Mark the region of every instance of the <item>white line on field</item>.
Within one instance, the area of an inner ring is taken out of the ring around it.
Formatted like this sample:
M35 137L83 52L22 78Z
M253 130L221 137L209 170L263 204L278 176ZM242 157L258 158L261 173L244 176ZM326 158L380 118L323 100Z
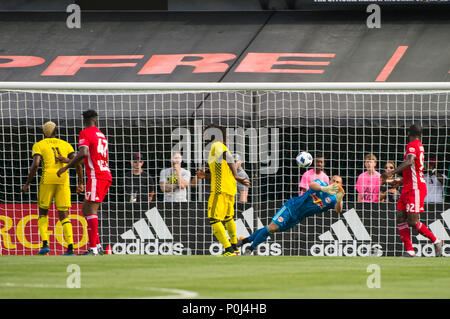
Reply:
M148 297L132 298L135 299L181 299L194 298L198 296L198 293L196 292L184 290L177 289L159 288L155 288L150 287L146 288L135 288L138 290L147 290L164 292L173 293L173 295L156 296Z
M137 290L156 291L168 293L171 293L171 295L155 296L147 297L131 298L134 299L183 299L194 298L198 296L197 292L190 291L178 289L158 288L150 287L144 288L136 287L135 289ZM0 283L0 286L5 287L10 287L31 288L68 288L64 285L58 285L36 284L20 284L7 282L5 283Z
M7 283L0 283L0 286L7 287L11 287L30 288L66 288L66 286L64 285L55 285L37 284L20 284L5 282Z

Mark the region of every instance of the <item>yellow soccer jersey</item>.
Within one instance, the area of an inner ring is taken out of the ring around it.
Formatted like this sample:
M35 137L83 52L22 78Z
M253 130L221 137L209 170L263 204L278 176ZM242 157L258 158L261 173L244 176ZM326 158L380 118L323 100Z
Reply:
M46 138L34 144L32 150L32 157L37 154L41 155L42 173L40 184L60 184L69 183L69 175L67 171L59 177L56 174L59 169L66 165L65 163L62 163L55 158L58 156L62 156L68 158L68 155L74 152L73 147L68 143L60 139L56 138Z
M229 152L228 148L221 142L216 142L212 144L208 159L209 166L211 174L211 193L219 194L224 193L234 196L237 191L236 185L236 181L228 164L226 161L225 152Z

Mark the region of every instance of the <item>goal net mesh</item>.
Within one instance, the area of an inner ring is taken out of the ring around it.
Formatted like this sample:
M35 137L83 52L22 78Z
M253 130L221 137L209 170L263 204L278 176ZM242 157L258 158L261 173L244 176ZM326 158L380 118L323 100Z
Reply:
M379 202L383 186L366 187L362 196L368 201L361 204L356 186L358 176L366 171L364 158L368 154L376 155L376 172L382 173L387 162L391 161L396 166L402 162L407 139L407 128L413 123L420 123L424 129L422 141L425 148L425 171L430 158L437 158L437 171L445 177L450 167L449 128L450 130L449 91L188 91L176 92L138 91L0 91L0 225L2 254L36 254L40 245L37 199L41 169L26 194L21 193L32 162L31 147L43 138L42 125L50 119L57 124L57 137L67 141L77 150L79 132L83 129L81 112L93 108L99 113L98 126L108 139L109 163L114 181L99 211L101 241L104 249L109 246L114 254L220 254L222 249L213 235L207 217L207 203L210 192L208 180L195 178L196 172L207 160L210 144L205 143L203 132L206 125L214 123L227 128L226 144L233 154L239 154L243 162L242 167L252 182L245 202L245 192L236 196L235 215L238 237L244 237L267 224L286 200L299 195L299 183L303 174L311 168L299 168L295 160L299 151L309 151L314 158L322 153L324 160L323 171L330 179L334 174L342 177L346 193L343 213L339 215L333 210L307 218L299 225L285 232L273 235L256 252L261 255L326 255L363 256L372 255L393 256L401 254L403 248L396 226L396 195L394 190L387 201ZM420 218L440 239L449 240L450 208L446 180L441 188L442 201L427 204ZM160 182L173 183L170 158L174 151L180 151L183 157L182 168L191 174L186 194L171 194L173 198L186 198L184 202L169 202ZM87 248L86 223L80 212L84 196L76 194L76 173L71 169L72 207L69 211L73 226L76 251L81 252ZM65 244L57 213L53 207L49 211L49 230L51 255L65 252ZM142 178L139 190L145 196L135 196L136 188L126 178L131 176L133 153L141 153L146 177ZM412 239L415 249L425 256L433 253L433 245L413 230ZM212 129L206 133L220 140L218 133ZM155 193L151 202L148 198L153 189ZM161 177L161 172L166 169L168 173ZM450 254L450 247L446 247L446 254Z

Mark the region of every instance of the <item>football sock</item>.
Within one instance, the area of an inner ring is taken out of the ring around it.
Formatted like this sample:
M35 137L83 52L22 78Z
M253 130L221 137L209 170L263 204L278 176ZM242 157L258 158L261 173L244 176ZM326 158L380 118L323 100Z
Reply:
M61 222L63 229L64 236L65 240L68 245L73 245L73 232L72 225L69 218L66 218L61 221Z
M48 215L40 215L38 219L38 226L41 239L43 242L48 243L49 236L48 233L48 228L49 220ZM48 246L46 245L44 244L44 246Z
M249 242L249 237L245 238L243 238L242 241L242 245L243 245Z
M415 226L416 230L422 235L428 238L429 239L434 243L435 243L439 242L439 238L438 240L433 233L422 223L419 220Z
M251 246L255 250L257 246L267 240L267 239L271 233L270 232L268 228L269 227L263 227L258 233L252 243Z
M232 245L236 245L237 243L236 226L235 222L233 218L231 218L229 219L224 221L225 226L229 237L230 238L230 242Z
M97 250L96 245L97 245L98 227L98 219L97 215L93 214L86 216L86 218L88 226L87 228L89 240L89 246L91 249L94 248Z
M404 244L405 250L409 252L414 252L410 236L410 230L407 222L396 225L398 228L398 232Z
M225 249L226 249L231 246L231 245L226 235L226 231L224 225L220 221L213 224L212 223L213 233L217 239L222 245Z

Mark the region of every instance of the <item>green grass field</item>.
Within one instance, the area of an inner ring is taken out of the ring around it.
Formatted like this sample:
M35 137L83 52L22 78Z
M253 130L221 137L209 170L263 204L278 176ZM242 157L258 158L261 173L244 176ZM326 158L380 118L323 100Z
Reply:
M136 298L221 298L225 299L258 298L279 299L304 298L450 298L450 258L438 258L340 257L302 257L246 256L219 258L212 256L139 256L111 255L113 256L0 256L0 298ZM68 289L66 285L67 279L71 274L66 269L71 263L80 266L81 289ZM372 263L380 266L381 272L380 277L381 287L369 289L366 284L369 274L366 268Z

